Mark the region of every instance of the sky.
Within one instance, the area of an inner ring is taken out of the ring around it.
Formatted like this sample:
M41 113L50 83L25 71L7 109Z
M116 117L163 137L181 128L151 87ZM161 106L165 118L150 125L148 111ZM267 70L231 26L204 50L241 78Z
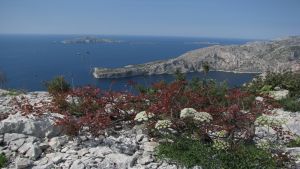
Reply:
M0 0L0 34L88 34L111 35L135 35L160 36L210 37L227 38L238 38L271 39L294 35L300 35L300 0Z

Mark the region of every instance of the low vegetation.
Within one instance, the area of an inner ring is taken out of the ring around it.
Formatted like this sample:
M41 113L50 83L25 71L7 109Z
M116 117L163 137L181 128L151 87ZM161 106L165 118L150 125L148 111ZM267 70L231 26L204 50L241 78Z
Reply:
M279 102L285 110L295 112L300 112L300 98L286 97L288 98L285 98L279 101Z
M300 147L300 137L299 136L289 142L287 145L289 147Z
M1 168L6 166L7 160L6 156L4 154L0 154L0 166Z
M5 96L17 96L21 94L26 93L26 91L25 90L11 89L5 89L8 91L2 95Z
M191 168L194 166L201 166L206 169L217 169L221 168L226 169L252 169L260 168L267 169L272 169L276 168L276 159L272 158L272 154L266 150L257 148L252 145L244 145L242 144L232 150L224 150L216 148L209 144L204 144L196 140L189 139L185 138L177 138L174 143L160 144L157 150L159 159L168 159L172 161L180 164L189 168Z
M300 73L285 72L283 73L274 73L268 72L265 77L258 77L245 88L248 92L254 93L258 95L265 95L269 94L270 91L273 91L277 89L277 88L281 89L285 89L289 91L289 95L285 98L277 102L286 110L289 111L300 111Z
M70 89L70 85L65 79L63 76L59 76L45 83L45 85L49 93L53 95L64 93L68 92Z
M287 80L284 75L270 74L264 80L260 78L244 88L228 88L226 83L221 83L208 79L203 80L197 79L188 82L183 75L177 72L175 81L168 83L162 81L147 87L132 84L139 92L135 94L123 92L104 91L93 86L89 86L72 89L66 80L62 77L58 77L47 83L48 90L53 97L53 101L50 105L46 105L42 108L63 114L65 118L57 119L57 125L61 125L67 134L73 136L83 131L88 132L96 136L116 130L117 126L123 126L130 127L136 125L144 126L151 137L169 140L167 144L162 143L157 150L158 157L169 160L188 167L199 165L205 168L278 168L282 167L290 159L273 146L261 146L255 139L255 129L258 119L264 119L263 114L270 114L270 110L277 106L276 101L266 96L268 92L274 90L276 86L291 91L289 97L279 103L283 105L289 105L295 108L296 103L287 99L299 97L297 83ZM34 109L33 105L21 106L27 112L46 112L41 110ZM267 101L262 102L255 99L257 95L265 97ZM282 128L270 125L269 127L280 133ZM281 79L282 84L278 81L277 76ZM293 76L287 72L286 76Z

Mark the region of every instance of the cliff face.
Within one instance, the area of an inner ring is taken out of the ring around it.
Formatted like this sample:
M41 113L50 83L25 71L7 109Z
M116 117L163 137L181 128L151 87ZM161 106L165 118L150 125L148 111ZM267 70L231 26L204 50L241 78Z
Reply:
M202 67L203 63L208 62L210 66L211 70L238 72L242 73L245 72L254 72L256 73L270 71L278 72L286 70L296 71L300 71L300 36L296 36L272 41L256 42L248 43L244 45L219 46L219 45L199 49L188 52L176 58L164 61L149 62L144 64L127 66L126 67L110 69L106 68L94 68L93 74L95 78L112 78L127 77L139 75L167 74L171 74L178 70L184 73L198 71L202 71Z

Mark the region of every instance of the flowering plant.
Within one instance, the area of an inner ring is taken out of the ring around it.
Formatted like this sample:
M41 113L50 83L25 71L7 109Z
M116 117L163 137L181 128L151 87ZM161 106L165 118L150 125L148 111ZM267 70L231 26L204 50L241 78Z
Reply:
M134 119L135 121L140 122L147 121L155 116L154 115L154 114L150 112L143 111L137 114L136 115Z
M202 123L208 123L213 120L212 116L208 113L204 112L196 112L194 115L193 120L199 123L199 122Z
M155 125L155 128L158 130L166 129L170 128L172 124L170 120L158 120Z

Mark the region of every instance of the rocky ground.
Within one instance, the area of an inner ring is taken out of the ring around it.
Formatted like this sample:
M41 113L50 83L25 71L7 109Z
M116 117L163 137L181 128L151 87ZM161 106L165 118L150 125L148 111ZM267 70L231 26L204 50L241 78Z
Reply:
M41 100L50 102L51 98L47 92L33 92L16 96L7 95L5 90L0 90L0 110L1 114L6 114L9 116L0 122L0 152L5 154L9 158L10 162L7 168L17 168L50 169L55 168L60 169L64 169L68 168L73 169L123 169L127 168L136 169L142 169L146 168L153 169L177 169L177 165L155 160L154 150L158 143L151 140L147 135L143 134L143 130L136 128L129 130L123 130L109 136L104 136L94 137L86 133L79 136L71 138L61 133L59 127L54 125L54 118L62 115L46 112L41 117L31 116L22 116L20 112L16 112L11 103L13 98L23 96L29 99L30 103L39 103Z
M46 112L41 116L23 116L16 110L12 104L13 98L18 98L22 96L28 98L31 103L39 103L41 100L50 102L51 98L47 92L33 92L16 96L9 95L6 91L0 89L0 114L3 115L3 119L0 123L0 152L5 154L9 161L7 168L18 168L49 169L53 168L62 169L127 169L176 169L180 167L175 164L157 160L155 157L154 150L159 143L145 135L143 130L137 126L132 129L122 130L110 135L95 137L87 133L81 133L79 136L71 138L61 132L61 128L55 125L54 119L62 115ZM297 135L300 135L300 112L288 112L281 109L275 109L272 116L285 122L281 124L285 130L288 130ZM276 131L271 130L264 126L257 126L257 141L265 138L272 139L277 137ZM295 155L300 155L300 147L295 147L291 148L286 148L285 150ZM256 98L261 101L264 98ZM300 162L298 162L298 168L300 168ZM193 167L195 169L202 167Z

